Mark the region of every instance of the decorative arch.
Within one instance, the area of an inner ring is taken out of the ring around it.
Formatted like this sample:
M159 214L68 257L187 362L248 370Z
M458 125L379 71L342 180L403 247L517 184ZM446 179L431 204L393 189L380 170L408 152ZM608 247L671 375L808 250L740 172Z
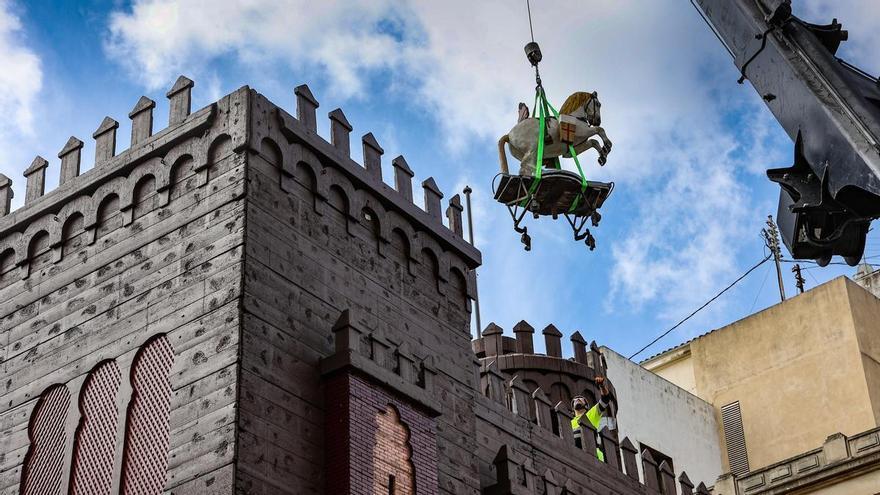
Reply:
M270 137L264 137L260 143L260 148L259 152L265 160L272 164L279 169L284 169L284 155L280 146L275 140Z
M402 421L400 413L394 405L388 404L384 410L376 411L376 444L373 459L373 486L372 493L380 494L385 493L397 493L412 494L416 493L416 475L412 457L413 450L410 441L410 431L407 425Z
M169 174L170 170L162 159L158 158L153 158L146 162L142 163L131 172L126 179L125 187L121 193L122 208L126 209L134 204L137 200L135 197L138 188L148 176L152 178L153 184L153 190L158 194L162 191L161 195L162 199L159 206L164 206L167 202L167 191L169 180Z
M15 260L15 250L11 247L7 247L0 252L0 280L4 279L6 274L10 272L14 269L16 265Z
M191 189L192 184L191 180L186 180L195 174L196 168L196 162L193 156L188 153L183 153L178 156L170 163L168 175L169 179L168 191L169 201L178 198Z
M161 493L164 487L165 481L169 440L169 427L168 423L170 410L171 388L169 377L173 365L174 357L173 350L166 335L162 334L152 338L143 345L134 358L130 378L133 392L127 415L123 461L122 494Z
M568 405L572 397L571 391L565 383L559 382L554 382L550 388L550 399L554 404L561 401Z
M423 247L421 251L421 273L425 276L429 277L434 283L438 291L440 286L439 273L440 266L439 259L433 250L429 247Z
M71 472L70 493L74 495L109 495L112 489L117 429L117 397L121 384L122 374L115 360L108 360L100 363L92 369L82 388L79 399L80 421L76 431Z
M42 393L32 414L28 429L30 445L24 461L20 491L21 495L37 495L61 493L63 489L64 457L66 438L65 425L70 404L70 394L66 385L53 385Z
M470 312L470 302L467 284L468 286L467 278L458 267L453 266L450 270L450 284L452 289L449 295L459 307L464 308Z
M114 193L105 196L97 206L95 213L95 229L96 233L95 238L100 238L121 227L123 222L119 196Z
M131 197L131 219L133 220L142 217L155 209L157 196L157 181L154 175L150 174L145 174L139 178L132 188Z
M58 247L57 256L55 262L60 261L64 253L69 250L74 250L84 244L83 239L83 235L85 231L85 219L82 213L75 211L66 217L60 230L61 236L57 245Z
M85 214L85 229L92 229L98 226L100 209L106 204L106 200L111 197L115 197L117 203L116 208L117 213L120 209L119 204L119 191L124 191L126 188L126 179L122 177L117 177L112 180L102 185L92 194L90 208Z
M29 265L28 270L29 273L36 269L38 269L46 264L50 261L51 257L50 234L45 230L40 230L31 237L27 249L27 261Z
M202 185L206 184L211 180L212 176L217 174L217 170L218 162L228 155L232 153L232 139L229 135L224 133L219 135L213 140L208 149L206 156L204 180Z

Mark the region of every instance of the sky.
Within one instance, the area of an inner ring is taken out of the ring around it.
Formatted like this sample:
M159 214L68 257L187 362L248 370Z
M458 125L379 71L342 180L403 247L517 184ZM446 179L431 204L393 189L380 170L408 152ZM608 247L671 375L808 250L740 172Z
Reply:
M760 233L768 214L775 214L779 188L765 178L764 169L792 164L793 145L748 83L739 86L733 62L687 0L532 0L533 30L545 56L540 71L549 98L557 107L574 91L597 91L602 105L602 124L615 147L602 168L591 151L581 156L588 180L615 181L615 191L602 209L603 223L592 231L598 245L594 252L574 240L565 220L527 219L533 250L524 252L505 208L492 200L491 181L498 172L497 140L516 123L517 103L534 98L534 75L522 51L530 36L525 2L504 0L427 2L379 0L325 1L279 0L164 0L53 2L0 1L0 115L0 171L15 181L14 209L21 206L24 195L23 171L37 154L48 159L47 191L58 183L58 152L72 134L85 141L83 171L90 169L95 146L90 136L106 114L120 121L118 150L128 148L128 112L142 94L157 100L156 131L166 126L166 92L181 73L194 80L193 106L198 109L246 84L294 113L293 87L306 82L319 101L319 134L329 135L325 112L341 106L358 136L371 131L385 150L384 175L389 182L391 158L403 154L416 174L416 184L432 175L447 199L468 185L473 188L475 243L484 255L478 278L483 326L494 321L508 332L522 319L540 330L551 322L567 336L575 331L628 356L705 302L765 256ZM873 74L880 74L879 0L793 0L795 14L809 22L828 23L835 16L851 34L837 54ZM638 357L643 358L780 302L773 265L767 262L715 302ZM855 270L840 264L822 268L806 263L806 289ZM880 233L870 232L865 261L880 264ZM787 295L796 293L790 262L782 266Z

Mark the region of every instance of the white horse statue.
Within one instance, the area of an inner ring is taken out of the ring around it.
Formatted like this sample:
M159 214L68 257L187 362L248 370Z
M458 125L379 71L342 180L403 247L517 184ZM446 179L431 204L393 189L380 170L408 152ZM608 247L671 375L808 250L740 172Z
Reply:
M601 105L596 92L577 92L568 97L560 109L560 119L549 117L545 119L545 140L543 159L547 160L562 156L570 157L569 144L573 145L576 156L590 148L596 149L599 154L598 163L604 165L611 150L612 145L603 128L599 126L601 122L600 109ZM539 128L539 119L534 117L528 118L528 110L524 104L520 104L520 120L509 133L501 137L498 143L501 172L509 174L507 159L504 147L505 142L509 145L512 156L521 162L519 176L533 176L535 171ZM599 142L590 138L597 135L605 142L600 146Z

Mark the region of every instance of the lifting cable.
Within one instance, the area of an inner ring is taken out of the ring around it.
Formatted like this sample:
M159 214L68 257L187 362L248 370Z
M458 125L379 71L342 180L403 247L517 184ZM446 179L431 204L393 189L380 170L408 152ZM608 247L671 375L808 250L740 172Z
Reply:
M636 356L644 351L684 323L718 298L771 258L772 254L766 256L759 262L753 266L738 278L706 302L683 319L657 337L649 343L628 357L630 361Z
M531 201L542 178L544 147L546 138L545 133L547 125L547 119L551 110L556 120L561 123L559 113L549 102L543 87L538 68L538 62L534 62L536 82L536 96L532 111L532 115L538 112L539 128L537 146L534 180L531 185L527 195L519 205L525 208ZM568 150L577 168L581 181L581 188L580 193L568 208L568 213L573 213L577 208L587 188L588 184L579 161L573 144L569 144ZM534 44L534 37L530 6L530 0L526 0L531 40ZM559 158L555 158L555 169L561 169Z

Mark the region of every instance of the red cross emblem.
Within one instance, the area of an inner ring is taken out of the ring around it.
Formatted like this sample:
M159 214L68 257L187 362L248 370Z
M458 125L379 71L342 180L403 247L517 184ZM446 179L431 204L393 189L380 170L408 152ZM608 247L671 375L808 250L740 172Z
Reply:
M560 140L565 143L573 143L575 139L576 124L568 122L560 122L559 132L560 136Z

